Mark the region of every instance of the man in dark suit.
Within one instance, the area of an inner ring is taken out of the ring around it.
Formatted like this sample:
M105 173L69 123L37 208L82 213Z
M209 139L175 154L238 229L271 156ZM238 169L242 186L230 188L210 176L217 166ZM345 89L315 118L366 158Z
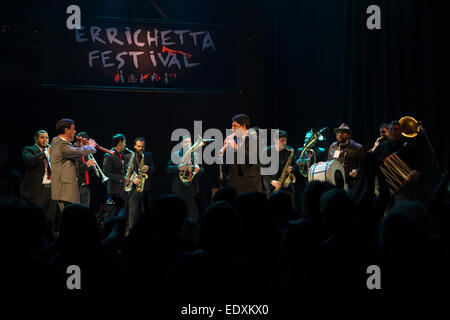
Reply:
M103 173L109 178L107 182L107 197L111 198L114 204L108 207L103 220L106 220L117 214L123 203L125 178L125 160L123 152L126 147L126 137L122 134L117 134L113 136L112 142L114 154L112 155L105 153L103 160Z
M197 163L199 158L197 152L191 153L190 164L183 163L175 164L175 162L181 161L184 153L191 148L192 144L190 136L184 136L182 139L182 149L179 151L172 154L167 167L167 172L173 175L171 191L182 199L185 203L187 210L188 216L193 222L197 222L199 219L199 210L196 199L199 192L199 184L197 176L203 173L204 168L201 164ZM179 175L181 171L188 176L190 174L194 176L191 182L183 182ZM190 173L188 170L191 163L193 167ZM172 161L175 159L179 159L179 161Z
M236 189L238 195L247 192L263 192L258 151L258 138L256 134L250 134L248 128L250 128L250 120L248 116L244 114L238 114L232 118L232 126L233 134L226 137L224 146L227 158L226 163L228 164L230 184ZM233 163L230 163L229 159L230 155L234 159Z
M48 151L49 145L49 138L48 133L44 130L40 130L35 133L35 145L24 147L22 154L23 162L25 169L25 173L22 181L21 190L21 195L32 203L43 208L44 211L54 224L55 220L56 208L56 203L51 200L51 167L48 159L49 155Z
M133 155L132 153L126 155L127 171L130 165L132 166L130 173L136 172L138 174L140 170L143 173L147 174L147 178L144 183L144 187L142 192L137 190L136 187L142 181L138 178L133 179L132 183L132 187L127 196L129 219L129 227L133 227L140 216L145 212L149 212L150 208L150 175L153 174L155 168L154 165L152 153L145 150L146 139L142 137L135 138L134 148L135 150L132 164L130 161ZM142 167L140 166L142 161Z

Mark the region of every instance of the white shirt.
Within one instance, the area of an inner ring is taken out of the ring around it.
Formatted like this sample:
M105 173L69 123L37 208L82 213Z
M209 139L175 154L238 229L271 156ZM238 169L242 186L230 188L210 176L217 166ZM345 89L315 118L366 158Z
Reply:
M50 184L51 182L51 180L47 178L48 170L47 171L47 167L45 164L44 168L45 168L43 177L42 182L42 184ZM49 153L48 148L44 150L44 149L37 145L36 145L41 151L45 153L50 168Z

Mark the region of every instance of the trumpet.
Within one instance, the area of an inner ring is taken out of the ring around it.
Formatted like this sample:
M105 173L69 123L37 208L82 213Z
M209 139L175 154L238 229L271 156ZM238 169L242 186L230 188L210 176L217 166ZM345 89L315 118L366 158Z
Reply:
M88 154L87 158L89 159L87 160L93 160L93 165L96 176L102 179L102 183L106 183L109 179L103 172L92 154Z

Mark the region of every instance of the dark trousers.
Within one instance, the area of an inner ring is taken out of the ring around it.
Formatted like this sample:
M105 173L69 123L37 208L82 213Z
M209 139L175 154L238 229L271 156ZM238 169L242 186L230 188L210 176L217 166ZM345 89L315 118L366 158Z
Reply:
M133 189L129 192L128 197L128 223L129 227L133 227L138 219L143 214L144 210L143 192L138 192L133 186Z
M113 194L111 195L107 195L106 210L102 218L102 222L105 223L112 218L115 217L122 207L124 203L124 200L122 195L118 194Z
M145 191L145 189L142 193L144 209L144 213L148 214L149 213L151 212L151 200L150 191Z
M87 185L81 185L80 188L80 203L88 207L89 209L90 205L90 187Z
M31 197L33 198L29 201L42 208L43 212L48 216L51 221L53 225L55 225L56 219L57 210L56 209L56 202L51 199L51 189L50 184L45 185L41 184L39 189L36 194Z
M196 199L197 193L197 188L195 184L191 184L187 185L182 185L179 191L173 193L175 194L181 198L182 198L185 203L186 207L187 216L195 222L199 221L199 212L197 203Z

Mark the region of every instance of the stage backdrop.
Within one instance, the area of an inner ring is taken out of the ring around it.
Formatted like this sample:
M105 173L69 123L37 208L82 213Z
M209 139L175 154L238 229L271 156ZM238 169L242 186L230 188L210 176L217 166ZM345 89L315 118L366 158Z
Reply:
M144 89L148 88L194 90L235 90L234 72L235 47L233 42L235 38L232 26L158 22L154 20L136 20L100 17L83 18L81 30L68 30L65 17L46 16L44 20L45 27L44 38L45 43L43 85L46 86L103 87Z

